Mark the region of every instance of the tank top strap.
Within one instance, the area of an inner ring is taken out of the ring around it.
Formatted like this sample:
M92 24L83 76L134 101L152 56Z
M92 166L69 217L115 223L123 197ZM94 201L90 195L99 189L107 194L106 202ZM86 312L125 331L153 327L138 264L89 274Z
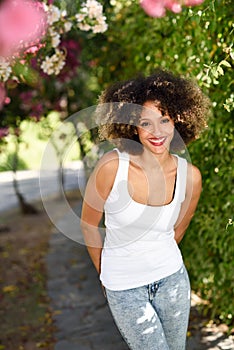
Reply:
M115 185L119 183L121 181L126 181L127 183L128 178L129 160L130 159L129 154L125 152L121 152L116 148L113 150L117 151L119 159L119 163L117 172L115 180Z
M187 177L187 160L181 157L177 156L178 162L178 167L177 174L178 178L177 185L179 188L179 192L178 190L179 196L179 198L180 202L183 202L185 198L186 191Z

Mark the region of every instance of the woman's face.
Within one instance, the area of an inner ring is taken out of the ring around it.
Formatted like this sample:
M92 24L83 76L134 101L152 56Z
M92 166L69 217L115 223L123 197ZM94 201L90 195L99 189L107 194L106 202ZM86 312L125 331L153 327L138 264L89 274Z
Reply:
M148 149L153 153L158 154L164 153L164 152L169 150L171 141L174 135L174 122L167 113L163 115L161 111L156 106L155 102L151 101L148 101L143 104L143 110L139 122L137 129L138 131L139 139L143 146Z

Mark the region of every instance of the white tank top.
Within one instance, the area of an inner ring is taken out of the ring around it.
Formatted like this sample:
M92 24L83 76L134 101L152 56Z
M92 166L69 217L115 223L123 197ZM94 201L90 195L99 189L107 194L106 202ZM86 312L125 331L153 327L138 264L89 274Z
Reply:
M177 220L180 210L181 204L185 199L185 195L187 171L187 160L177 156L178 160L177 173L173 200L169 204L162 206L150 206L139 203L133 200L130 195L128 189L129 154L117 151L119 155L119 163L118 168L113 186L104 206L105 216L106 234L101 259L101 270L100 279L105 287L111 290L122 290L134 288L155 282L176 272L180 269L183 262L180 250L174 238L174 226Z

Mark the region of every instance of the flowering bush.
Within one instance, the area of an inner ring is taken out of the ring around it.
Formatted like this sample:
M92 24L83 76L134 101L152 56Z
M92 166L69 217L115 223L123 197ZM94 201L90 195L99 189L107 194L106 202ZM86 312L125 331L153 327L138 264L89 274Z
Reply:
M166 13L166 10L169 10L175 13L180 13L182 10L182 5L187 6L195 6L200 4L205 0L184 0L180 1L176 0L141 0L140 3L141 6L148 15L152 17L164 17Z
M79 40L79 31L89 31L92 33L102 33L107 30L106 18L103 13L103 6L96 0L88 0L80 5L78 11L75 15L71 15L64 9L62 10L51 1L11 0L4 0L0 5L0 104L0 111L10 99L7 95L11 96L12 80L14 89L21 83L31 86L35 89L40 89L41 84L40 82L41 78L46 79L49 75L57 76L61 75L61 79L66 80L73 78L75 69L78 65L80 49ZM37 108L37 115L41 109ZM72 39L69 39L69 34L71 34Z
M70 14L64 7L64 3L57 6L53 0L3 0L0 5L0 110L8 104L7 108L10 108L9 104L12 100L10 96L12 87L16 88L16 84L22 83L31 86L40 91L41 83L38 81L42 78L46 80L48 76L56 76L60 79L67 82L74 77L75 70L79 64L80 45L79 44L79 31L90 32L95 34L100 33L104 33L107 29L106 17L104 14L102 4L96 0L76 1L75 4L77 9L75 14ZM156 17L161 17L165 15L166 8L176 13L180 12L182 4L186 6L193 6L202 3L203 0L184 0L183 2L175 0L141 0L140 4L147 14ZM34 98L32 101L32 109L37 118L39 113L43 113L42 102L33 107ZM29 107L24 109L30 113ZM67 44L70 39L70 46Z
M77 21L77 25L79 29L86 31L92 30L94 34L95 33L101 33L106 31L107 29L106 18L103 14L103 9L102 5L95 0L87 0L87 2L83 4L81 8L80 13L75 16Z

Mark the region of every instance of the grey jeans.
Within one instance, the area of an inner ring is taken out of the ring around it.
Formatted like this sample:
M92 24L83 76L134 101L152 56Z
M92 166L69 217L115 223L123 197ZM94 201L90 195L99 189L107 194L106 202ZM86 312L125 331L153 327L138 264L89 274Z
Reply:
M187 272L184 264L178 272L151 284L136 288L120 291L114 291L106 289L107 300L117 326L123 337L131 350L185 350L186 336L188 324L190 308L190 284Z

